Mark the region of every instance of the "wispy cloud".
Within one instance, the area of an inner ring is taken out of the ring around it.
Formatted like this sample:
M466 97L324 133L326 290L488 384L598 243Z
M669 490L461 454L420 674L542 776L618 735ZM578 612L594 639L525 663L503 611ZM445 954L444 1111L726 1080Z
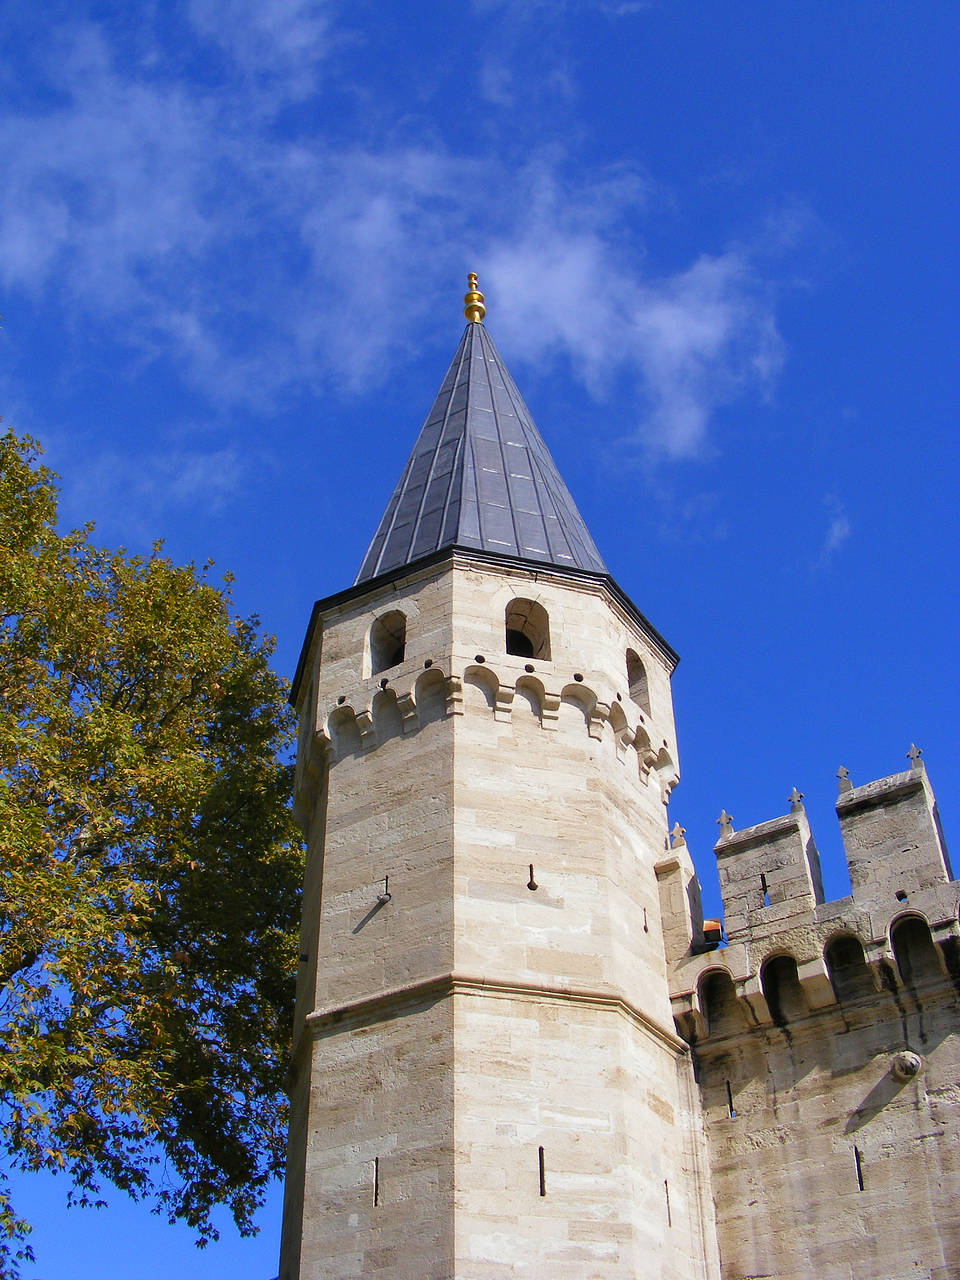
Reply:
M315 0L272 0L268 5L259 0L190 0L188 12L195 29L205 39L217 45L224 51L235 68L246 76L275 78L282 81L285 97L304 98L317 88L321 65L339 41L332 19L333 4Z
M544 177L529 220L493 245L487 270L504 300L503 324L512 346L537 363L560 350L597 399L626 376L636 408L632 442L646 450L677 458L695 456L704 447L711 412L747 388L766 389L782 365L783 345L776 328L772 294L754 265L749 247L741 244L715 256L703 256L681 272L659 277L645 274L639 254L623 247L617 221L643 198L643 186L625 176L591 191L573 192Z
M39 305L54 298L84 326L106 325L147 356L161 351L176 358L185 377L221 404L262 401L292 388L336 384L345 392L369 389L435 331L435 316L471 267L498 301L494 328L511 357L537 364L560 357L598 401L626 387L634 420L628 444L670 458L692 457L704 450L714 409L746 391L764 391L776 376L783 357L771 289L750 244L732 245L666 275L649 271L636 229L654 185L634 168L576 169L557 147L518 167L483 154L449 151L437 142L337 145L308 132L281 142L256 101L221 84L214 92L174 71L154 72L149 58L123 65L100 28L74 27L50 69L60 97L30 114L0 114L0 146L10 158L0 193L0 282ZM337 38L328 6L288 0L263 10L248 0L191 0L190 18L243 74L274 76L293 97L314 87L318 67Z
M163 523L159 518L161 512L198 506L207 513L224 510L250 482L253 472L252 464L233 447L206 449L174 447L140 454L133 458L116 450L103 450L70 467L63 484L63 513L66 523L79 523L92 510L110 511L112 518L149 543Z
M478 84L481 95L484 100L498 107L510 108L516 100L516 87L515 78L510 68L504 65L501 57L489 56L483 59L478 70Z
M162 86L126 77L114 68L109 50L94 28L79 29L59 68L61 90L68 102L60 109L0 117L0 149L9 157L0 194L0 276L8 288L18 286L35 295L55 277L58 293L81 305L131 310L154 300L162 273L188 274L190 262L208 251L217 223L215 189L221 180L222 147L209 148L217 126L211 106L177 86Z
M827 529L821 544L816 567L823 569L833 563L840 549L848 539L852 531L852 525L843 504L835 494L828 494L825 499L828 521Z

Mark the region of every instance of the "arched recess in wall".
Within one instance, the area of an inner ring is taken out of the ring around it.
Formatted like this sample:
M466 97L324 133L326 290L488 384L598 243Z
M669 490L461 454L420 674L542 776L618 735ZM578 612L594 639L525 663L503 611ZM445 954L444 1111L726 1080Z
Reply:
M632 648L626 650L626 671L630 698L637 704L644 713L650 715L650 707L648 683L646 669L639 655Z
M609 722L613 735L616 752L619 759L624 760L627 748L632 743L632 735L628 726L625 714L619 703L614 702L610 707Z
M836 998L842 1004L876 996L876 991L860 940L851 934L837 934L827 944L824 951L824 960Z
M404 660L406 636L406 617L400 610L393 610L378 617L371 626L369 638L370 666L372 676L398 665Z
M395 693L391 688L376 694L373 700L372 711L372 717L378 745L392 738L400 736L402 732L402 719Z
M336 709L329 718L329 729L337 760L347 755L358 754L361 748L360 735L356 722L355 712L351 706L344 706Z
M731 976L725 969L710 970L701 978L699 986L699 1002L706 1024L708 1035L731 1034L744 1030L747 1025Z
M446 698L445 677L438 668L430 668L417 680L415 688L415 699L420 727L445 718L446 712Z
M551 657L549 616L541 604L525 598L515 598L508 603L505 612L505 648L508 655L539 659L549 661Z
M514 723L521 722L525 719L538 725L541 723L544 691L542 683L533 677L523 676L517 680L513 709L513 717ZM523 711L529 711L530 715L524 718Z
M484 704L491 709L495 708L497 695L500 687L498 678L488 667L477 665L465 668L463 680L465 703L477 705Z
M905 984L910 985L940 977L943 972L927 920L918 915L908 915L896 920L891 929L890 938L900 975Z
M579 729L590 722L590 717L597 700L594 692L582 683L570 683L561 689L558 724L562 727L576 725Z
M773 1021L778 1027L802 1017L809 1011L799 979L796 960L792 955L780 954L765 961L761 969L761 988Z

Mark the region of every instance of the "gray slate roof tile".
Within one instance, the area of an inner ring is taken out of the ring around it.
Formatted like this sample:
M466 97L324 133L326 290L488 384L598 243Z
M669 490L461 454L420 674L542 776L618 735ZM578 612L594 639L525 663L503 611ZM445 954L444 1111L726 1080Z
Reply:
M367 581L447 547L461 546L548 564L606 574L606 567L519 393L482 323L469 323L363 561L356 583Z

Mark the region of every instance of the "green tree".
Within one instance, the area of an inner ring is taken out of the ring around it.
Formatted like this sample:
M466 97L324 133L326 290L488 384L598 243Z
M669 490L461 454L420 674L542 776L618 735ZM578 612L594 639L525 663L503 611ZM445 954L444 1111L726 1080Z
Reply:
M63 534L56 531L57 494L52 473L38 463L36 444L8 433L0 439L0 1142L9 1169L66 1171L73 1203L96 1203L105 1180L192 1226L201 1244L214 1237L212 1207L228 1204L241 1231L248 1234L265 1186L281 1169L285 1121L284 1079L296 965L302 847L290 813L292 723L284 684L267 665L273 643L230 614L229 586L213 586L205 569L174 566L157 545L147 558L99 549L89 527ZM0 1184L0 1275L14 1276L30 1251L7 1184Z

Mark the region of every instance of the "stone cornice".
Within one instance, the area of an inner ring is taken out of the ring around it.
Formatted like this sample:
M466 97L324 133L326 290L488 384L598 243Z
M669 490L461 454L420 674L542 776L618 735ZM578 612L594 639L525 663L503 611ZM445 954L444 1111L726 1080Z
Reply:
M841 816L864 807L880 806L892 800L901 798L914 792L929 790L924 769L920 767L889 776L860 786L840 794L836 801L836 811Z
M305 1023L316 1037L345 1023L360 1023L391 1015L409 1003L444 999L453 995L482 995L576 1004L617 1013L628 1018L643 1031L678 1055L688 1053L688 1046L681 1038L645 1013L620 993L611 988L587 988L576 986L559 986L449 972L445 972L350 1001L318 1009L307 1015Z

